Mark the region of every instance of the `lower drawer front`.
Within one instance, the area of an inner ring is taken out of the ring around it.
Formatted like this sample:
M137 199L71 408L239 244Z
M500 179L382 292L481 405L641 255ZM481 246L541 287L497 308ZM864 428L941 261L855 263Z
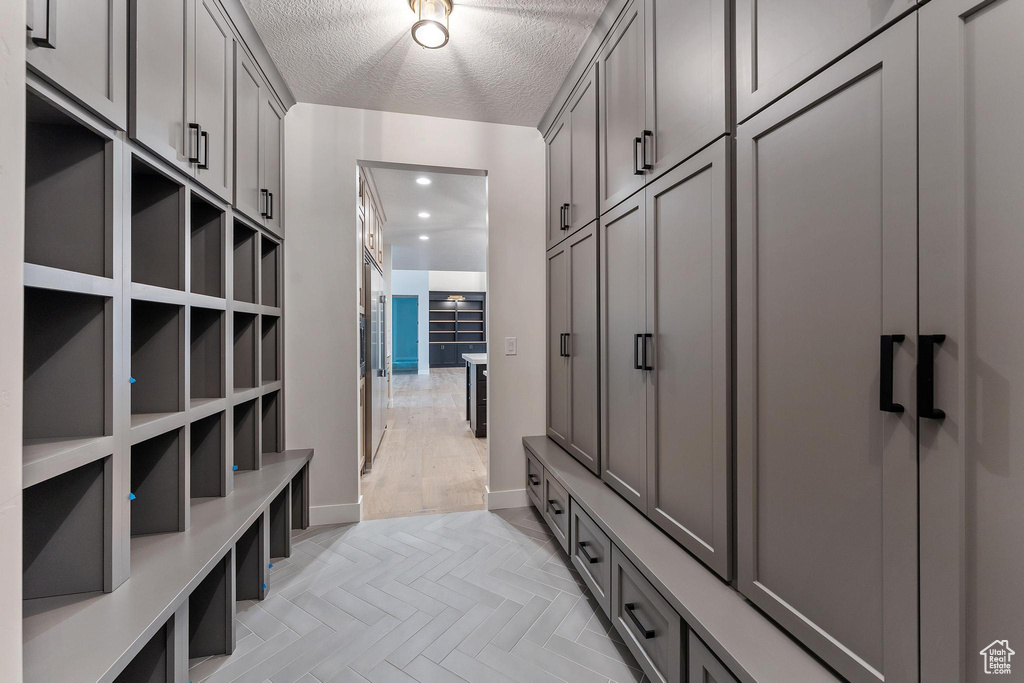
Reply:
M683 660L683 625L680 617L617 547L613 547L612 568L611 621L647 675L656 683L680 683L684 678L682 666Z
M611 542L605 534L573 499L570 503L570 558L601 608L607 616L611 615L610 583L611 579Z
M554 535L565 552L569 553L569 497L566 490L545 470L544 479L543 513Z
M544 470L537 459L527 451L526 464L527 476L526 486L527 492L531 501L538 510L543 512L544 508L542 500L543 490Z
M690 683L738 683L735 679L694 632L689 631L688 640L688 658L689 662L688 669Z

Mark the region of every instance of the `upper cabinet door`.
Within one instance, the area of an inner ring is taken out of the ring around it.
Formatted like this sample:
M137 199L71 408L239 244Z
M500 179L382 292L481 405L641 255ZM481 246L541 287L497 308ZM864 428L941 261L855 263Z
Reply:
M570 432L566 448L578 460L596 474L600 474L599 438L600 405L598 308L599 304L598 280L598 232L596 223L574 235L566 242L569 262L568 325L569 335L564 345L569 363L569 385L568 389Z
M570 191L568 199L570 205L567 211L568 232L572 233L588 225L597 217L598 203L598 90L597 65L593 65L570 99L568 107L571 139L571 160L569 177Z
M257 222L262 222L263 196L261 192L260 119L263 97L263 84L262 79L241 45L236 43L234 50L234 88L235 92L234 113L234 207Z
M546 140L547 154L547 244L548 248L555 246L566 237L568 227L567 216L571 203L570 175L571 171L571 140L569 116L564 114L556 122Z
M736 0L736 41L737 121L743 121L820 70L862 41L916 7L918 0Z
M547 253L547 290L548 294L546 327L547 333L547 435L564 447L569 439L568 392L569 359L566 351L569 333L568 297L569 293L569 254L563 245Z
M914 378L917 355L917 94L916 17L909 16L737 128L737 516L738 589L850 682L918 681L917 406Z
M642 187L645 181L641 149L644 145L645 107L644 0L634 0L612 33L597 59L600 85L599 92L600 169L599 180L600 212L603 214L627 198Z
M186 26L191 17L191 6L195 0L165 0L161 2L147 2L134 0L131 14L131 105L129 113L129 134L137 141L171 163L191 174L193 167L188 158L196 153L195 146L198 142L185 123L192 120L191 114L186 114Z
M32 28L27 32L26 60L29 67L113 124L123 129L127 127L127 83L128 29L127 2L123 0L35 0L29 5L32 15L27 19Z
M195 112L194 121L201 127L199 161L196 165L196 177L212 191L229 200L232 175L234 122L232 106L233 76L232 68L234 40L226 19L214 0L196 0L193 47L194 51L194 68L191 73Z
M730 580L731 480L731 261L732 229L730 203L729 139L724 138L647 187L647 325L653 336L649 349L650 381L647 386L648 421L647 426L648 517L726 580Z
M265 192L264 218L266 227L283 237L283 216L284 212L283 199L283 113L276 103L269 89L265 87L263 102L260 115L261 132L260 143L260 153L262 157L263 178L262 187ZM378 246L382 249L379 238Z
M646 391L645 348L649 348L646 323L645 258L645 207L642 193L637 193L600 219L601 289L600 311L601 339L601 429L602 479L638 509L645 510L647 504L646 439Z
M1019 181L1024 174L1024 129L1020 124L1020 103L1024 101L1024 1L934 0L920 9L920 323L923 377L934 372L933 388L922 382L923 403L945 414L922 411L920 424L921 568L921 680L978 682L999 678L985 674L981 653L996 639L1010 638L1010 647L1020 653L1024 623L1019 571L1024 564L1024 473L1024 417L1018 401L1024 384L1024 327L1019 307L1024 278L1020 263L1024 240L1020 224L1024 203ZM946 335L941 343L930 335ZM1020 654L1011 661L1016 671Z
M727 83L727 37L731 30L729 11L732 4L719 0L647 0L646 33L646 127L652 134L644 142L651 165L650 178L659 176L730 130Z

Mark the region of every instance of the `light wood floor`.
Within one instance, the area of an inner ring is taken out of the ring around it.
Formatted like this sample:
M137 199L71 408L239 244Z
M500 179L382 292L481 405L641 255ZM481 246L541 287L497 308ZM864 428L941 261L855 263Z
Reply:
M453 369L432 369L430 375L393 375L393 406L388 412L388 425L371 472L362 476L363 520L483 509L486 479L487 440L474 437L465 418L465 368Z

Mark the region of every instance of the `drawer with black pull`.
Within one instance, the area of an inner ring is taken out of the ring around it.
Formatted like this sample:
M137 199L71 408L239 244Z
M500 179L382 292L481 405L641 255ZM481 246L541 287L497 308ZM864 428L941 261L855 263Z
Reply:
M543 492L544 468L540 463L531 453L527 452L526 465L526 488L530 501L542 514L544 510L543 497Z
M570 504L570 556L573 564L577 569L596 600L606 615L610 617L611 547L611 543L608 537L573 499Z
M681 617L641 574L626 556L615 545L612 552L611 621L647 675L656 683L679 683L685 679L682 668L685 657L684 627Z
M556 538L565 552L569 554L569 496L567 491L545 470L543 497L543 514Z

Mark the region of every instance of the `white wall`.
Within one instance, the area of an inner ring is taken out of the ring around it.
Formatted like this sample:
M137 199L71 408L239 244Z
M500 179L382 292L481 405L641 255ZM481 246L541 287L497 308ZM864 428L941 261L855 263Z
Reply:
M299 104L286 116L286 169L288 189L286 270L287 447L314 447L311 483L311 520L316 523L351 521L358 510L359 482L357 473L358 355L356 288L361 249L356 224L356 160L381 161L487 170L488 178L489 241L487 270L490 283L488 318L489 338L500 344L505 336L518 336L518 356L491 355L489 366L489 490L508 493L495 500L527 502L523 488L525 468L521 436L544 433L544 318L536 307L545 294L544 231L544 144L537 129L317 105Z
M0 567L0 654L0 680L16 682L22 679L22 437L23 280L24 229L25 55L25 2L0 2L0 101L0 128L4 142L0 147L0 317L5 321L0 336L0 545L5 549L4 560Z
M393 270L391 286L392 290L392 297L404 295L418 297L418 339L419 343L418 354L418 374L429 374L429 311L430 271L400 270Z
M487 274L483 272L457 271L438 271L430 270L429 276L430 289L434 291L454 291L487 292Z

